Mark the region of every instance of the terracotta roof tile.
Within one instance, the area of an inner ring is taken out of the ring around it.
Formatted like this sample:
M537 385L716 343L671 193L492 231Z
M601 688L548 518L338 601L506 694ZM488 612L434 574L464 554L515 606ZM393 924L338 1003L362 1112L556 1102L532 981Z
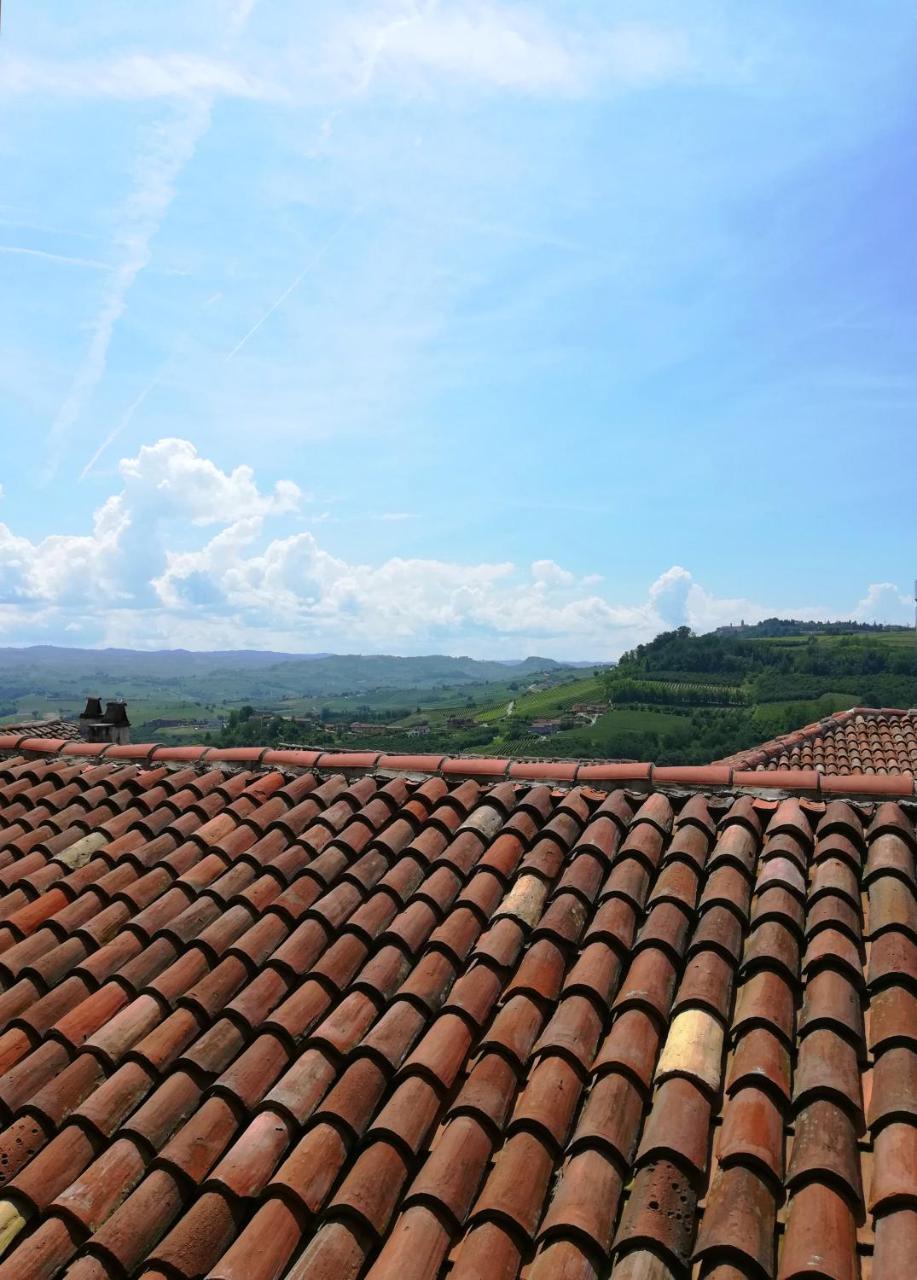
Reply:
M701 1262L704 1277L856 1276L875 1247L872 1280L888 1280L912 1253L917 1206L917 925L912 807L851 793L827 804L770 796L738 790L731 768L697 771L605 766L531 767L502 762L275 752L184 754L149 767L146 749L101 766L50 744L20 755L12 742L0 779L0 1278L66 1273L69 1280L194 1275L233 1277L463 1277L679 1277Z
M0 732L4 737L49 739L64 743L70 741L82 741L80 727L77 721L68 721L60 719L50 719L0 725Z
M731 756L718 764L741 770L771 772L776 770L813 769L824 775L829 789L833 789L830 779L836 775L861 775L862 788L881 787L881 778L917 774L917 710L883 709L855 707ZM849 787L842 785L837 790L849 791Z

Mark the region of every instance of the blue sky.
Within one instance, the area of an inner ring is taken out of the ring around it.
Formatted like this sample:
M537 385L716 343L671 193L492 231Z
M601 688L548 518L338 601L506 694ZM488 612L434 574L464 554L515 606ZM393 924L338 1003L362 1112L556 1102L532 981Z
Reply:
M917 11L911 3L777 0L765 5L467 0L214 0L141 6L87 0L66 27L51 0L6 4L0 46L0 289L0 643L126 644L608 657L676 622L703 628L774 613L908 621L915 555L917 277L914 83Z

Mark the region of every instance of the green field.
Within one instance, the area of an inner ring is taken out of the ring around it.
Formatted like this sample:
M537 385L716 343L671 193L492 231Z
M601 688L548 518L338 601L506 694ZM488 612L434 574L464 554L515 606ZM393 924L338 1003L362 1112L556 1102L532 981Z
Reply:
M797 717L803 711L807 717L799 721L799 726L824 718L837 711L849 709L851 702L851 694L842 692L834 693L829 692L810 702L789 700L781 702L777 701L759 704L753 708L754 718L764 726L772 722L785 721L788 716Z

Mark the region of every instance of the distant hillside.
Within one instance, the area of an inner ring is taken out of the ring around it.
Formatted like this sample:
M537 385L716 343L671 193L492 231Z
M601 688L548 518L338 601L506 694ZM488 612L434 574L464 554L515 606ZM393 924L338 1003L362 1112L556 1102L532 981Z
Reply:
M283 680L296 680L298 692L318 695L386 689L428 689L440 686L502 682L509 677L532 677L538 674L562 669L563 664L544 658L532 657L516 662L491 661L443 656L399 657L384 655L332 655L302 663L286 662L282 670Z
M845 630L823 629L817 632L776 631L777 627L797 625L775 619L764 625L773 628L766 635L755 634L753 627L694 636L686 626L658 635L654 640L623 655L612 677L615 684L633 681L717 683L729 687L742 686L742 702L755 703L817 697L826 692L847 692L853 702L871 705L914 705L917 700L917 642L912 631L905 628L870 628L851 626Z
M645 716L639 733L612 743L613 748L666 763L698 763L720 758L852 705L907 707L917 705L917 640L910 629L849 624L816 624L772 618L754 627L720 629L714 633L694 636L686 626L666 633L622 656L618 666L604 675L605 694L618 714L627 711ZM671 715L681 716L681 723L666 723Z
M717 628L712 634L722 637L756 638L813 635L834 635L864 633L893 633L910 632L911 628L898 625L850 621L808 621L793 619L782 619L773 617L754 624L728 625Z
M257 669L291 661L299 662L318 660L331 656L325 653L301 654L255 650L195 651L183 649L146 651L115 648L89 649L47 645L25 647L0 647L0 673L23 671L38 671L93 676L101 670L110 675L125 674L157 677L220 669Z
M293 697L324 697L386 689L428 690L439 687L491 683L562 670L563 665L546 658L530 657L516 662L475 660L469 657L300 654L253 651L202 651L174 650L147 652L118 649L92 650L40 646L0 649L0 704L12 704L29 694L63 702L91 694L131 698L167 697L209 702L261 702Z

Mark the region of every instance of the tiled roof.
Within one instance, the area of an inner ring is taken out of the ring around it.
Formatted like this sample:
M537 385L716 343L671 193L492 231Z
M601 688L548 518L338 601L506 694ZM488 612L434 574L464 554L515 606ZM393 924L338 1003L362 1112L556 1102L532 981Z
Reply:
M647 771L629 779L569 764L565 782L482 776L489 761L447 761L425 776L417 758L337 757L295 752L0 741L0 1225L0 1280L164 1280L208 1276L218 1280L435 1280L600 1280L903 1279L917 1257L917 931L914 802L778 795L712 785L709 771Z
M917 710L883 709L856 707L833 715L753 748L735 754L722 762L744 769L768 770L789 769L815 769L830 776L856 774L885 776L917 771Z
M62 739L70 741L80 741L82 736L78 722L59 719L53 719L0 725L0 734L4 735L37 736L54 739Z

